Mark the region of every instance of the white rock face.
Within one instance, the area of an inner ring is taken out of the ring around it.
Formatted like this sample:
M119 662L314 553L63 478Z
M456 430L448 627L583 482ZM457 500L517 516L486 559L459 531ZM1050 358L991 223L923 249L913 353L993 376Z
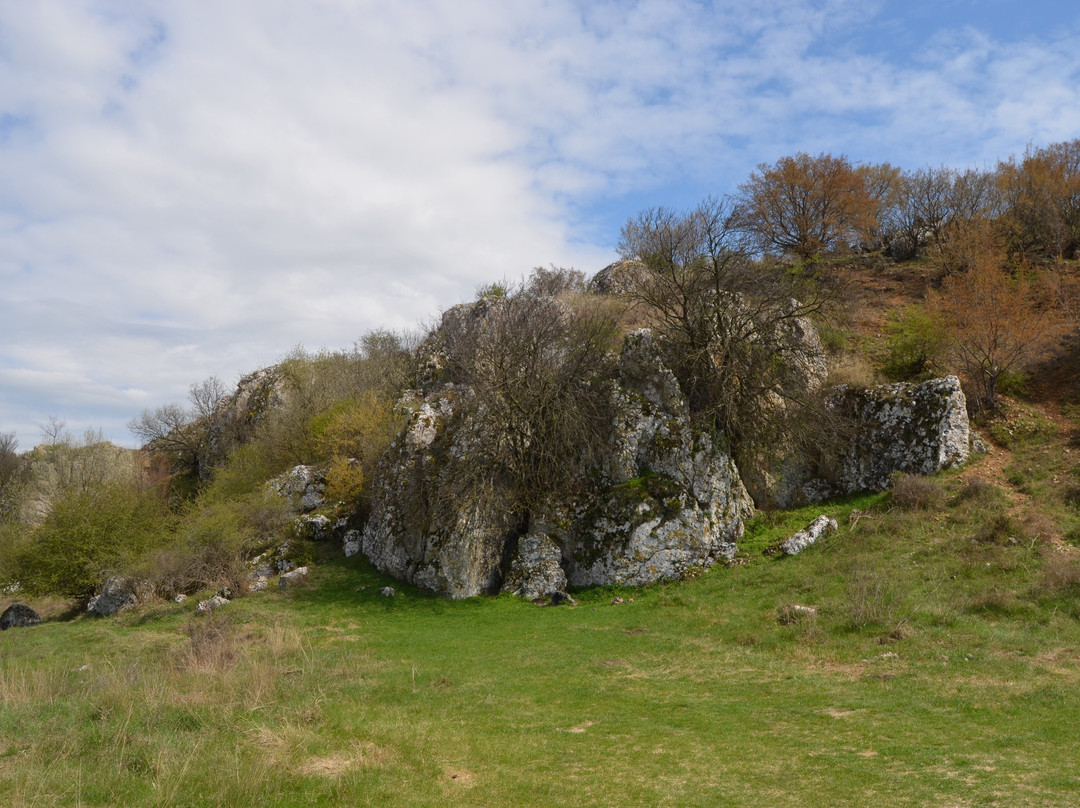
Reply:
M970 432L965 398L956 375L917 384L892 384L866 390L839 390L834 399L837 409L854 417L856 425L852 440L841 457L840 472L833 485L842 493L888 488L893 472L927 475L966 462L970 455Z
M532 600L549 596L553 593L564 591L567 585L566 574L560 565L561 550L548 536L540 532L531 532L520 537L511 562L509 571L502 585L502 590Z
M828 406L845 426L843 435L826 436L817 468L810 458L788 451L779 463L764 462L745 469L743 477L759 505L784 508L857 492L886 490L895 471L926 476L969 460L971 440L964 393L955 375L916 384L900 383L865 389L839 387L829 393ZM828 445L832 436L836 444Z
M571 584L642 584L681 576L689 567L706 566L735 553L735 543L754 508L729 457L691 429L687 404L671 371L665 366L650 331L639 331L625 337L618 381L610 386L616 415L609 437L611 448L591 492L576 502L551 502L543 513L531 513L527 521L503 508L497 491L477 491L465 499L442 490L441 480L455 477L455 467L476 462L469 450L476 429L466 413L469 391L446 386L412 402L412 418L386 457L377 483L371 516L363 532L360 548L380 571L454 599L503 590L531 598L547 596ZM453 310L453 317L469 316L468 312Z

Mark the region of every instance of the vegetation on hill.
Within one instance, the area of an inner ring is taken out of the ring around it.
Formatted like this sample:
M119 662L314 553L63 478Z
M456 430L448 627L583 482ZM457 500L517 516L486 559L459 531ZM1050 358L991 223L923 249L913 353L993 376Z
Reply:
M74 441L56 423L44 445L21 455L11 435L0 435L0 577L45 613L45 625L0 634L0 803L15 805L417 804L505 805L559 800L581 805L844 804L1071 805L1079 788L1066 739L1080 689L1080 354L1077 337L1080 230L1080 140L1027 151L984 172L851 165L844 157L797 155L759 168L733 198L683 212L653 208L628 222L620 249L642 272L622 296L587 291L581 272L540 269L526 283L493 283L481 295L512 312L501 330L455 332L457 366L416 367L423 337L372 331L348 351L292 352L274 371L276 406L246 411L221 428L230 401L212 380L193 387L191 402L144 413L132 426L149 441L145 453L118 451L91 434ZM791 322L812 317L829 357L830 381L863 384L960 373L989 454L938 478L897 477L891 491L756 517L732 566L649 589L581 591L578 609L545 609L508 597L450 604L379 576L362 558L342 559L335 549L292 541L295 561L317 560L307 587L239 599L209 618L172 598L246 586L245 560L292 536L288 502L267 492L267 481L301 462L324 470L327 517L363 525L380 459L401 428L400 395L434 372L476 391L492 442L483 473L516 481L514 507L527 507L552 486L571 485L603 402L590 395L605 378L618 332L645 325L657 329L699 425L742 447L813 438L823 427L802 377ZM77 617L87 597L111 574L142 581L140 608L107 622ZM822 511L839 520L842 530L794 559L765 552Z

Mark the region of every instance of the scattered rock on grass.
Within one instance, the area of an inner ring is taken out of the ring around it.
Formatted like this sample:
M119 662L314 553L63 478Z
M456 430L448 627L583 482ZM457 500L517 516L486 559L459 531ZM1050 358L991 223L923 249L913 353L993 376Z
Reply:
M815 543L820 536L827 532L835 532L838 528L836 521L824 515L820 515L804 529L799 531L781 544L781 549L785 555L795 555Z
M208 613L220 607L228 604L229 600L216 593L212 598L200 602L197 606L196 611L199 613Z
M13 603L0 616L0 630L6 630L10 628L35 626L42 622L40 617L31 607L18 603Z
M394 588L388 586L382 588L380 592L381 596L390 598L394 597L396 593Z
M121 577L110 577L105 583L101 593L91 598L87 605L87 611L102 616L112 616L124 609L136 604L135 582L129 579Z
M280 576L279 581L279 588L285 589L291 586L297 586L305 583L308 573L308 567L304 566L287 572Z

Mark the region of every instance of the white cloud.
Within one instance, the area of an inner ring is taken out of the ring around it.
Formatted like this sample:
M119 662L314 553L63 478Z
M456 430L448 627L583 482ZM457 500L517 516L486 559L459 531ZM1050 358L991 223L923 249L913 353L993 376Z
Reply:
M1055 40L1000 41L975 25L925 37L917 62L874 51L853 35L890 7L847 0L528 2L510 4L441 0L383 3L241 0L212 4L167 0L40 0L0 5L0 430L17 429L25 446L50 414L103 425L112 439L127 440L123 424L141 408L183 398L189 384L214 373L228 380L278 357L293 345L344 347L369 327L405 327L471 294L478 284L552 262L594 270L610 257L614 235L591 219L594 202L641 198L654 188L729 191L757 164L798 150L847 152L853 159L886 159L903 165L994 160L1028 142L1073 137L1079 108L1075 23Z

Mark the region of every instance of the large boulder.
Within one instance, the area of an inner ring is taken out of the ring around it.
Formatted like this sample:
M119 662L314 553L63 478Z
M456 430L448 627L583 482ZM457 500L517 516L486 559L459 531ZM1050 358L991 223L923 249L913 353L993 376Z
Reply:
M897 472L921 475L929 475L966 462L970 455L970 430L964 393L957 376L948 376L918 384L897 383L869 389L839 388L831 395L830 406L854 424L850 438L840 455L836 477L829 482L841 493L884 490L889 487L891 475Z
M40 617L31 607L18 603L13 603L0 616L0 630L5 630L18 627L28 627L40 624L42 621Z
M928 476L969 460L971 437L964 394L956 376L949 376L919 384L899 383L870 388L837 387L826 395L824 419L819 428L822 432L816 452L790 450L777 452L781 460L744 463L744 478L758 506L785 508L834 496L887 489L895 472Z
M359 545L378 570L454 599L502 590L536 598L561 590L564 585L643 584L679 576L693 566L706 566L735 553L735 544L753 507L729 456L691 428L688 407L650 332L641 330L625 337L618 377L610 386L614 416L607 438L608 450L600 468L589 469L593 481L585 493L564 501L552 501L528 515L508 511L498 480L462 493L452 484L460 467L473 467L478 462L472 449L479 437L468 390L445 384L404 403L410 410L409 422L384 459L375 488L372 511ZM425 361L434 382L440 362L434 350ZM465 308L452 314L455 319L482 316ZM498 304L484 303L484 316L497 316Z

